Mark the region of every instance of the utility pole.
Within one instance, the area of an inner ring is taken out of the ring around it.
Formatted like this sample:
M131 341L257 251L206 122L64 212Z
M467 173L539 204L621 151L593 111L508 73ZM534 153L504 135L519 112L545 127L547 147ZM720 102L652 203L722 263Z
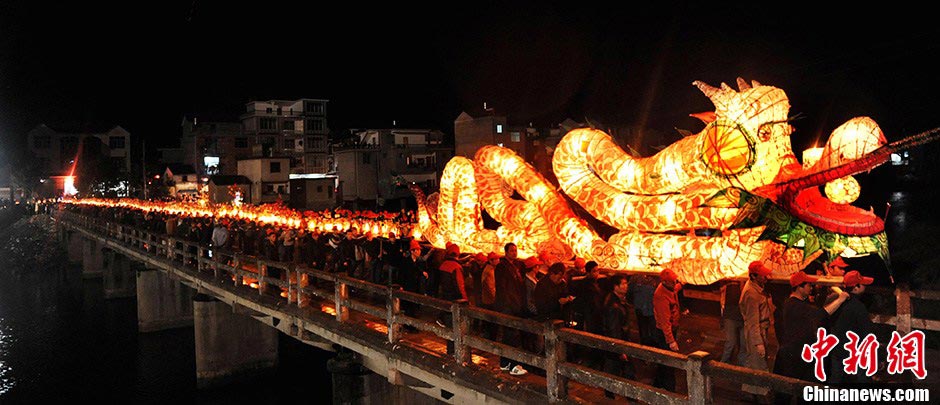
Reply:
M147 186L146 162L146 143L145 139L142 139L142 178L143 196L144 200L147 200L148 189Z

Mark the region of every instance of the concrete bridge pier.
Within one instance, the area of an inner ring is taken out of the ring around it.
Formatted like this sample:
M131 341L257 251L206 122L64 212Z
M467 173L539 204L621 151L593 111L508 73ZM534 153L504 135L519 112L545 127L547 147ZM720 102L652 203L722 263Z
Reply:
M170 278L160 270L148 268L139 262L132 262L131 267L136 274L136 288L138 320L138 330L143 333L183 327L193 326L193 290Z
M69 263L78 264L82 262L83 257L83 246L82 237L79 232L73 231L65 231L65 242L67 249Z
M102 277L103 274L104 264L102 248L97 241L89 238L83 239L82 252L82 278L95 278Z
M277 366L278 362L278 330L266 325L249 316L235 312L235 308L208 295L197 294L193 300L196 369L197 387L202 388L222 385L246 379L265 372Z
M405 404L410 405L439 404L444 403L408 387L413 386L431 387L425 383L391 370L388 377L377 374L365 366L357 354L347 349L343 349L337 352L337 356L327 361L327 367L332 375L333 404L351 404L364 405L369 404L386 405Z
M104 264L103 286L106 299L136 297L136 272L132 270L131 261L128 257L106 248L104 258Z

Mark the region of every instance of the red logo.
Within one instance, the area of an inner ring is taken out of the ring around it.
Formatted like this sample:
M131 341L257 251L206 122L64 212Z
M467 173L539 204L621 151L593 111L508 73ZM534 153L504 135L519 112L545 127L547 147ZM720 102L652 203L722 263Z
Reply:
M924 379L927 375L924 362L925 336L924 332L917 330L909 333L902 338L898 332L893 331L891 339L887 347L888 357L888 364L887 369L890 374L899 374L907 370L911 370L918 379Z
M924 379L927 375L925 364L925 336L924 331L913 331L902 337L898 332L893 331L891 339L886 348L888 361L887 370L890 374L900 374L907 370L911 370L918 379ZM848 374L857 374L860 369L865 369L866 376L873 376L877 371L878 367L877 352L880 345L874 334L869 334L862 339L854 332L850 331L845 334L849 341L843 345L849 356L843 360L844 371ZM800 357L806 362L815 362L814 373L817 379L822 382L826 381L827 377L825 373L823 360L839 344L839 339L834 335L829 335L824 328L818 328L816 343L804 345Z
M874 334L868 334L861 342L856 332L848 331L846 335L849 340L843 347L849 352L849 356L843 360L844 369L847 374L856 374L859 368L865 369L867 377L875 374L877 370L877 350L880 345Z
M802 359L807 362L815 362L814 374L819 381L826 381L826 377L823 360L837 345L840 340L834 335L829 335L824 328L817 329L817 341L811 345L804 345L801 355Z

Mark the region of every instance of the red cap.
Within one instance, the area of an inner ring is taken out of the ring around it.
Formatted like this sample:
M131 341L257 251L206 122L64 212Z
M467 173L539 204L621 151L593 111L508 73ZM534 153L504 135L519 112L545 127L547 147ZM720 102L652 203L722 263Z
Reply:
M499 259L500 257L497 253L493 252L490 252L487 257L487 259Z
M866 277L862 276L858 271L853 270L846 273L843 277L843 283L848 287L853 287L860 284L865 285L869 285L873 283L874 279L870 277Z
M412 239L409 244L409 249L421 248L420 244L416 239Z
M666 269L662 270L660 274L660 277L662 281L672 281L674 282L678 280L678 275L671 269Z
M771 274L772 270L759 261L755 261L749 264L748 270L749 268L749 273L764 276L768 276Z
M791 287L795 287L804 283L812 283L818 281L818 277L810 276L805 273L801 271L792 274L790 278L790 283Z
M476 255L475 253L474 259L479 262L485 262L487 259L486 255L485 255L482 253L477 253Z
M830 265L836 267L848 267L848 264L843 260L841 256L837 256L836 259L831 262Z
M460 254L460 250L458 245L452 243L448 245L447 245L445 250L447 254L459 255Z
M533 256L525 260L524 264L526 269L528 269L536 266L542 264L541 260L537 257Z
M577 268L584 268L586 265L586 263L584 259L582 258L576 258L574 261L574 266Z

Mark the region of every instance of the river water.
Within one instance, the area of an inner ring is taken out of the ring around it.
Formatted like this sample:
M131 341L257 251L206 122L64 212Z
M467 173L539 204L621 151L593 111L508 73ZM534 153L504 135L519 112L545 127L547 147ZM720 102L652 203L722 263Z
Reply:
M0 383L0 403L57 403L71 398L108 403L190 403L206 404L257 403L331 403L331 381L325 363L334 354L302 344L280 333L279 340L280 364L276 371L247 383L197 392L195 380L194 331L192 327L142 334L137 331L136 298L105 300L101 279L81 279L81 268L66 264L55 267L20 270L0 269Z

